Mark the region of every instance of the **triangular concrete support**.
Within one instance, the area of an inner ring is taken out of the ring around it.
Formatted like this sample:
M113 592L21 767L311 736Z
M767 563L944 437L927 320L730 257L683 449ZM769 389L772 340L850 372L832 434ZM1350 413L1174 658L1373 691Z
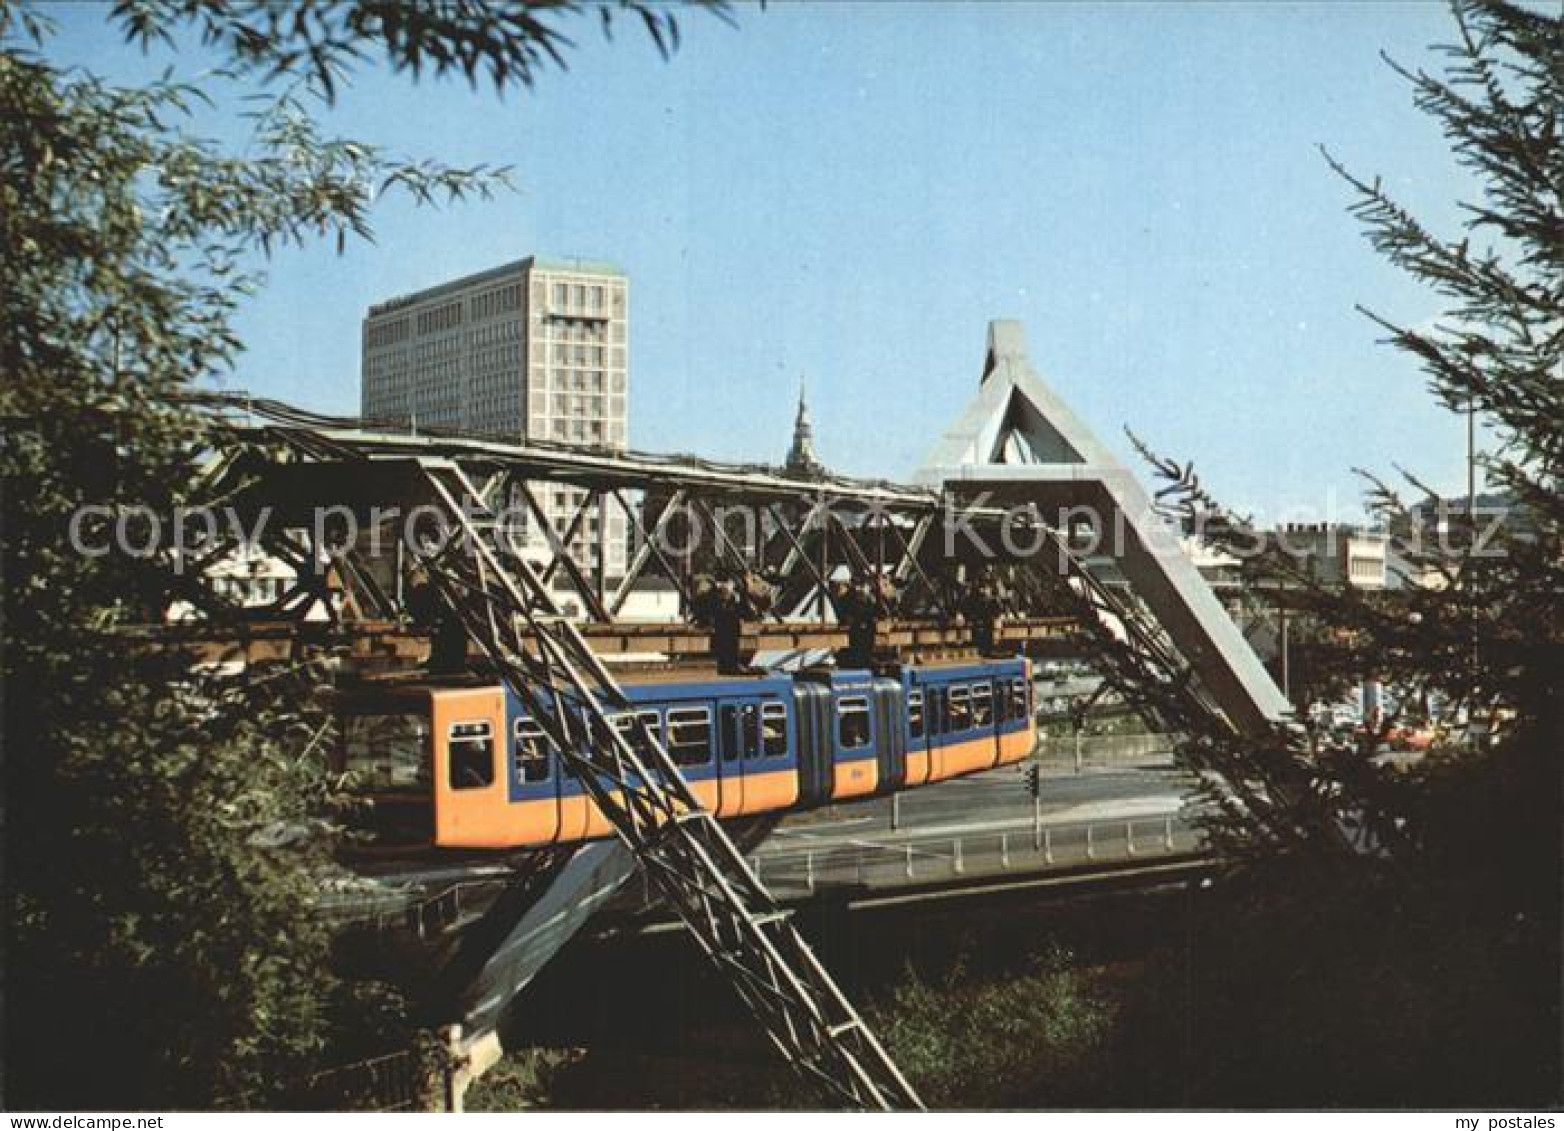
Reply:
M1242 730L1259 729L1287 713L1287 701L1154 508L1144 489L1036 372L1028 358L1024 330L1018 321L991 322L987 356L978 392L954 425L943 435L917 478L959 502L1009 506L1035 505L1049 524L1067 525L1072 516L1096 515L1106 536L1101 551L1113 557L1130 586L1157 619L1231 722Z

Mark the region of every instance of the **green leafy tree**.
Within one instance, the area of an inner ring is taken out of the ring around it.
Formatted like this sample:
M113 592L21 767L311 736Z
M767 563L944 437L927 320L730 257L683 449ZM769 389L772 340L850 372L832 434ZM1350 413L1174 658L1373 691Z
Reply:
M567 22L596 12L609 30L617 13L641 22L665 55L678 44L675 12L648 4L490 3L473 0L373 0L287 5L251 0L119 0L109 16L135 44L171 51L194 35L227 64L195 85L172 76L132 89L50 62L47 14L0 0L0 231L6 271L0 290L0 490L3 494L6 945L5 960L5 1098L9 1107L207 1106L226 1097L261 1102L291 1073L318 1064L335 1029L329 939L310 914L320 841L278 847L276 830L307 828L330 794L320 758L327 723L307 694L319 677L307 667L230 675L192 671L189 657L138 645L126 627L158 620L191 581L170 553L84 555L72 547L72 523L84 507L105 505L136 547L199 495L210 424L187 395L230 370L241 349L234 313L264 282L265 256L280 246L369 237L372 202L390 192L442 203L503 188L505 169L454 168L320 133L310 110L333 100L355 67L380 63L414 78L454 75L501 90L526 86L568 52ZM195 110L250 99L251 136L236 150L190 133Z
M1334 742L1306 725L1236 736L1171 686L1140 682L1134 694L1187 735L1181 754L1193 768L1222 767L1263 804L1234 804L1231 790L1216 788L1210 835L1237 858L1259 859L1249 877L1253 914L1225 932L1209 1001L1213 1078L1226 1082L1203 1103L1557 1103L1559 1079L1559 892L1564 733L1564 271L1564 17L1497 0L1462 0L1452 6L1455 34L1436 73L1391 64L1411 85L1416 106L1437 121L1475 188L1461 233L1439 234L1394 200L1379 180L1360 177L1327 155L1373 248L1441 299L1441 317L1408 328L1367 310L1393 346L1418 360L1434 398L1453 413L1476 413L1495 441L1480 464L1494 497L1484 509L1442 500L1410 473L1400 490L1370 475L1367 503L1391 536L1405 584L1377 594L1329 584L1206 493L1191 468L1144 451L1165 483L1160 495L1168 511L1241 560L1246 585L1307 627L1307 694L1327 703L1371 678L1396 691L1405 715L1426 709L1451 721L1422 760L1397 769L1379 755L1396 711L1356 742ZM1462 1034L1484 1033L1480 1048Z
M1291 769L1382 833L1382 843L1441 872L1453 867L1500 868L1541 882L1530 898L1543 897L1557 852L1561 659L1564 655L1564 375L1564 144L1558 120L1564 97L1564 21L1499 1L1456 4L1457 43L1440 50L1449 61L1442 75L1396 68L1413 85L1417 106L1440 122L1458 162L1472 173L1482 195L1464 205L1468 231L1456 238L1438 236L1393 200L1378 181L1359 178L1326 156L1354 194L1352 209L1375 248L1446 302L1442 316L1419 328L1402 328L1370 312L1396 347L1419 359L1434 397L1454 412L1478 414L1496 441L1481 463L1497 502L1476 509L1441 499L1409 474L1410 498L1371 476L1368 505L1392 537L1403 584L1378 594L1322 582L1306 556L1295 556L1211 499L1188 467L1150 456L1168 485L1162 494L1170 509L1240 559L1248 590L1286 608L1310 630L1311 692L1323 702L1370 677L1396 688L1403 703L1439 705L1445 717L1470 719L1473 725L1448 735L1422 770L1410 773L1381 768L1373 760L1382 731L1349 748L1328 748L1281 730L1247 763L1264 780ZM1191 720L1196 736L1241 750L1246 742ZM1481 808L1470 803L1480 782L1495 792Z

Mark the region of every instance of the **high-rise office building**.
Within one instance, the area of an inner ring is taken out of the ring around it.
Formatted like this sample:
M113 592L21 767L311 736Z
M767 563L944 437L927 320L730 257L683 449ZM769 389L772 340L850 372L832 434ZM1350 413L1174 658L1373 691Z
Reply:
M363 320L361 349L362 413L366 418L420 427L448 428L500 438L622 449L627 445L628 350L628 280L622 271L607 263L533 256L374 305ZM571 546L572 556L587 570L622 576L625 565L625 518L611 502L585 517ZM585 496L579 488L534 483L533 490L555 530L562 536Z

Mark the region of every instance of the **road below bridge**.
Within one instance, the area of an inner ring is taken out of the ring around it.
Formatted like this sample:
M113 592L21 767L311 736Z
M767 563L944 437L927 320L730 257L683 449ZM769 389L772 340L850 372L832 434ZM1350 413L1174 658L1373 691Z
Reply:
M1187 861L1201 851L1201 839L1189 816L1194 780L1176 770L1165 756L1123 766L1074 769L1073 759L1044 761L1039 798L1035 803L1026 786L1025 765L1007 767L910 791L900 796L835 806L786 818L747 857L770 891L783 903L802 904L824 898L871 903L941 897L971 889L1004 888L1060 876L1146 868L1153 877L1157 866ZM643 882L634 882L616 903L616 911L656 915Z

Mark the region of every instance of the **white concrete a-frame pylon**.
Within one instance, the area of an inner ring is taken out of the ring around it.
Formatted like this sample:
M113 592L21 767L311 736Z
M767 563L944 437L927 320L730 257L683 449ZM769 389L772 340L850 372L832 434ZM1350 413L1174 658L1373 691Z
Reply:
M1093 515L1105 536L1098 552L1112 555L1124 576L1233 725L1243 731L1258 730L1281 718L1290 709L1286 699L1178 543L1176 535L1156 513L1146 491L1036 372L1028 358L1023 326L1014 320L990 323L987 356L977 394L953 426L944 433L917 478L961 504L985 500L997 506L1037 506L1046 522L1055 523L1060 515Z

